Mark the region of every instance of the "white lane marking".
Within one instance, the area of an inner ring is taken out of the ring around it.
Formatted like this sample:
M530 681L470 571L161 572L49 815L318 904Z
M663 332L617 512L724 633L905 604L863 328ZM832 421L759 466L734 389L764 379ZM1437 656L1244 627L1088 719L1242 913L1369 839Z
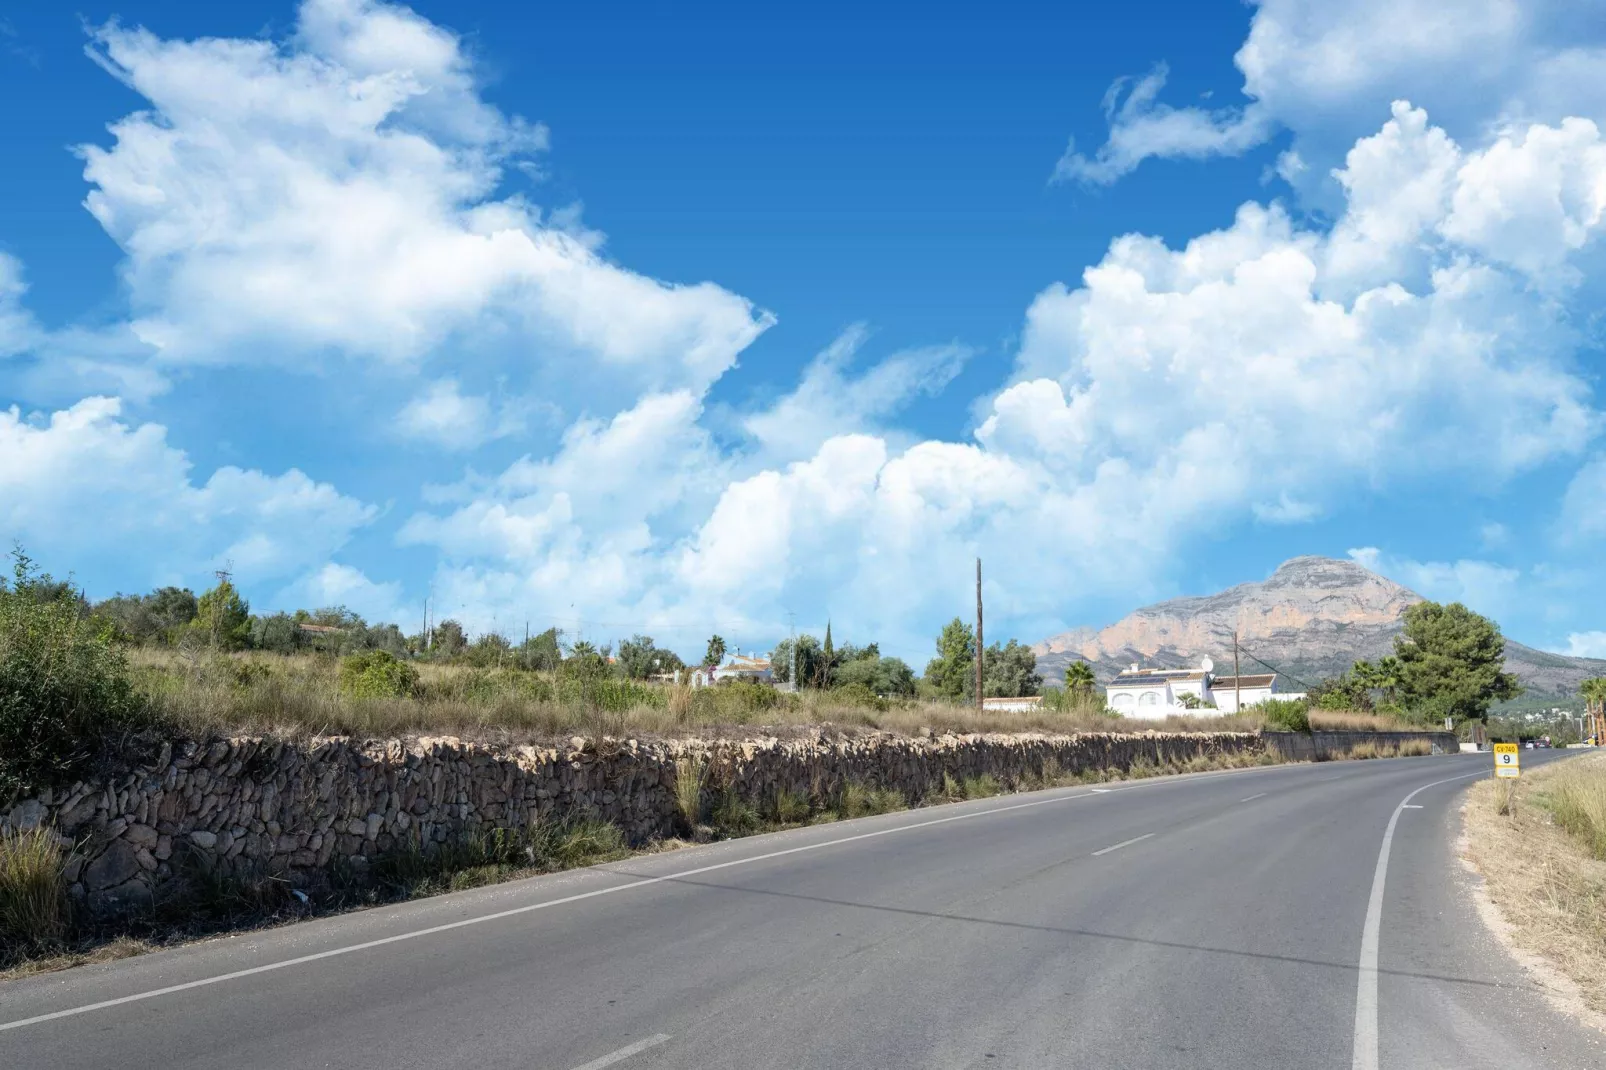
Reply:
M1092 856L1097 857L1137 843L1152 837L1155 833L1148 833L1092 852Z
M1374 874L1362 936L1353 1038L1352 1070L1379 1070L1378 991L1379 942L1385 883L1392 839L1400 816L1412 798L1429 788L1457 780L1488 775L1488 770L1481 770L1432 782L1410 792L1394 810L1386 826Z
M2 1032L318 961L557 906L747 864L918 829L985 816L1092 797L1094 793L1124 792L1144 788L1188 783L1262 771L1281 771L1287 763L1277 765L1202 773L1180 778L1160 778L1129 784L1117 789L1091 789L1087 792L968 812L781 850L639 880L354 944L174 985L0 1024Z
M1402 809L1420 809L1425 808L1421 805L1417 804L1404 805Z
M666 1034L656 1034L593 1060L573 1069L576 1070L602 1070L643 1051L668 1041L672 1038Z
M1241 800L1240 801L1242 804L1265 796L1269 793L1261 792Z

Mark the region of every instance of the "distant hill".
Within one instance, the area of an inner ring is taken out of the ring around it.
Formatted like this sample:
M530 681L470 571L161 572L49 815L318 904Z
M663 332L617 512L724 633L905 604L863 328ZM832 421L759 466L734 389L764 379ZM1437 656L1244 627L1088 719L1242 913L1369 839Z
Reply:
M1346 670L1356 659L1375 659L1393 651L1393 638L1401 631L1403 610L1423 598L1415 593L1350 561L1305 555L1285 561L1266 581L1241 584L1213 595L1173 599L1142 608L1102 630L1080 628L1045 639L1033 647L1044 680L1061 682L1067 665L1077 659L1091 663L1101 684L1132 663L1163 667L1195 666L1205 655L1215 660L1217 673L1231 673L1233 629L1238 628L1241 649L1282 671L1281 689L1300 690L1299 680L1313 683ZM1529 696L1572 694L1581 679L1606 674L1606 660L1570 657L1537 650L1506 639L1506 667L1520 678ZM1244 672L1261 671L1256 661L1242 657Z

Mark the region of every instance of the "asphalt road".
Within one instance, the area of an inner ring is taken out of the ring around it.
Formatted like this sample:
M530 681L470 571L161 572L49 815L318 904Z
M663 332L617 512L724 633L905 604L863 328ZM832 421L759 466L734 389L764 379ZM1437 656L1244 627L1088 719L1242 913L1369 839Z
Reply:
M1487 754L1275 767L1034 793L827 825L659 855L192 946L98 967L0 984L0 1068L506 1068L510 1070L666 1070L670 1068L1253 1068L1590 1067L1606 1067L1606 1039L1556 1012L1482 929L1453 849L1463 789L1492 764ZM1392 826L1385 878L1378 887L1379 853ZM1559 757L1523 752L1528 766Z

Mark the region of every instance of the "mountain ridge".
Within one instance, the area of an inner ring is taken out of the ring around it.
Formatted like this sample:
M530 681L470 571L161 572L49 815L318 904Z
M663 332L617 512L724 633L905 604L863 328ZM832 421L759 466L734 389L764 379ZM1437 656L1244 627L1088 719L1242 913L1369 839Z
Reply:
M1282 690L1297 690L1343 671L1360 658L1371 660L1393 652L1393 639L1403 628L1403 612L1423 596L1352 561L1306 554L1283 562L1266 580L1241 583L1211 595L1182 596L1142 607L1103 629L1080 627L1047 638L1032 646L1045 681L1062 681L1066 667L1074 660L1089 661L1101 683L1133 663L1162 667L1190 666L1209 655L1221 673L1231 672L1234 629L1239 633L1240 662L1245 672L1271 667L1283 675ZM1540 651L1507 638L1506 668L1518 676L1529 695L1569 695L1586 676L1606 675L1606 660L1579 658Z

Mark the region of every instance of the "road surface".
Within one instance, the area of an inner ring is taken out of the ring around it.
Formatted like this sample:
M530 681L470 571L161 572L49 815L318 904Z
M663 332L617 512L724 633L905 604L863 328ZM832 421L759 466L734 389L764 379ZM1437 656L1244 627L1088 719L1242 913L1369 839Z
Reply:
M733 841L220 940L115 963L0 984L0 1068L499 1068L527 1070L746 1068L1367 1068L1606 1068L1606 1039L1554 1011L1476 920L1453 848L1463 790L1492 765L1484 754L1259 768L1009 796ZM1560 756L1523 752L1528 767Z

